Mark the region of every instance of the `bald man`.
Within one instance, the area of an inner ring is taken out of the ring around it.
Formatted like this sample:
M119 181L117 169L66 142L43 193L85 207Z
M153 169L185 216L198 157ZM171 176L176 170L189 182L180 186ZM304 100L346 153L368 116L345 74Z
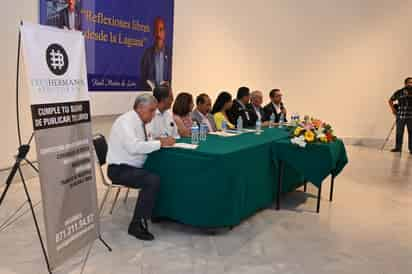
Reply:
M260 91L256 90L251 93L251 103L247 105L248 110L249 108L249 113L251 113L251 119L255 121L259 120L258 119L262 122L262 126L268 126L270 121L266 121L264 115L264 110L262 106L263 100L263 93Z
M258 119L262 121L264 112L263 111L262 103L263 101L263 95L261 91L253 91L251 94L251 103L247 105L247 108L249 108L250 112L253 116L253 118L252 119L256 121Z
M164 19L160 17L157 17L154 22L153 28L154 44L150 47L145 50L143 57L141 61L141 76L142 84L145 90L152 90L156 87L161 86L170 86L171 74L171 56L170 51L166 44L166 28Z

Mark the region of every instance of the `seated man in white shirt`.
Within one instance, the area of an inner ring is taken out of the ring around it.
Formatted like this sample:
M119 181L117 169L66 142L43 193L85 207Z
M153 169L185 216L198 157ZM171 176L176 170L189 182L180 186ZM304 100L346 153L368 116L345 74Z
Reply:
M173 115L170 109L174 100L172 91L170 87L164 86L157 86L153 92L153 96L158 100L158 106L154 117L151 123L152 133L154 138L167 137L172 137L176 139L180 138L176 124L173 118Z
M175 139L171 137L160 138L156 140L151 139L150 127L148 125L154 117L157 107L157 101L154 96L148 94L144 94L137 97L134 105L134 109L124 114L117 118L112 127L108 145L108 154L107 159L108 165L108 176L112 181L113 184L124 185L128 187L141 189L137 201L133 217L128 230L129 234L141 240L153 240L154 236L149 232L148 228L147 219L152 218L152 213L156 200L160 185L160 178L156 175L150 173L142 168L147 157L152 152L158 150L162 147L174 145Z

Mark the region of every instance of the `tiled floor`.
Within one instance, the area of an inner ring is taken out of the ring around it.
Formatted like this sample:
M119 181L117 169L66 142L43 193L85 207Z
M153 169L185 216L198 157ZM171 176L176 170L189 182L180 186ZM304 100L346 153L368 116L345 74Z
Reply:
M115 250L109 254L100 243L96 242L84 273L103 274L107 273L162 274L204 274L237 273L264 274L268 273L323 274L339 273L372 274L412 274L412 156L405 154L401 156L375 150L348 146L350 164L336 182L335 202L330 203L326 200L329 188L327 183L323 190L324 199L321 205L321 215L315 215L316 197L299 192L292 193L284 197L282 210L278 212L272 209L265 210L246 220L231 231L223 231L217 235L209 235L197 229L173 223L154 224L152 230L157 238L153 243L144 243L127 235L127 227L135 200L135 194L130 197L127 206L119 202L113 217L106 214L102 221L103 236ZM31 218L27 215L5 231L0 233L0 274L23 273L45 273L45 268ZM24 200L23 191L17 182L12 188L4 204L0 209L0 222ZM82 254L72 259L55 273L79 273ZM39 200L38 181L30 180L30 187L35 201ZM315 195L317 190L311 187L309 191ZM41 219L41 206L36 209Z

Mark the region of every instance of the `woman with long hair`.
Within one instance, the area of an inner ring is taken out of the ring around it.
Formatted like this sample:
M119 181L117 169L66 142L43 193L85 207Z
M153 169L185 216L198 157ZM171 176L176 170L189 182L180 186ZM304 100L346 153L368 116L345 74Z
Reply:
M227 115L227 111L232 107L232 97L229 92L222 91L218 96L213 106L212 111L213 116L215 121L217 130L222 130L222 125L223 121L225 121L227 126L227 128L233 129L236 127L231 123L230 123Z
M173 108L174 120L175 120L179 135L182 137L191 137L191 132L192 122L191 113L194 107L193 98L191 94L184 92L179 94L178 95L174 103Z

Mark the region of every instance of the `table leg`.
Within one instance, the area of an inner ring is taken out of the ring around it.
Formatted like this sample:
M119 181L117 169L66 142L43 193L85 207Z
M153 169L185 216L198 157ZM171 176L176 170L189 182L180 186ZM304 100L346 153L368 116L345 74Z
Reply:
M335 178L332 174L331 180L330 193L330 199L329 199L331 203L333 200L334 186L334 182Z
M322 190L322 184L321 184L318 189L317 205L317 213L321 212L320 211L321 194Z
M278 185L276 199L276 210L280 210L280 203L281 187L283 178L283 173L284 165L282 161L279 161L279 168L278 181Z

